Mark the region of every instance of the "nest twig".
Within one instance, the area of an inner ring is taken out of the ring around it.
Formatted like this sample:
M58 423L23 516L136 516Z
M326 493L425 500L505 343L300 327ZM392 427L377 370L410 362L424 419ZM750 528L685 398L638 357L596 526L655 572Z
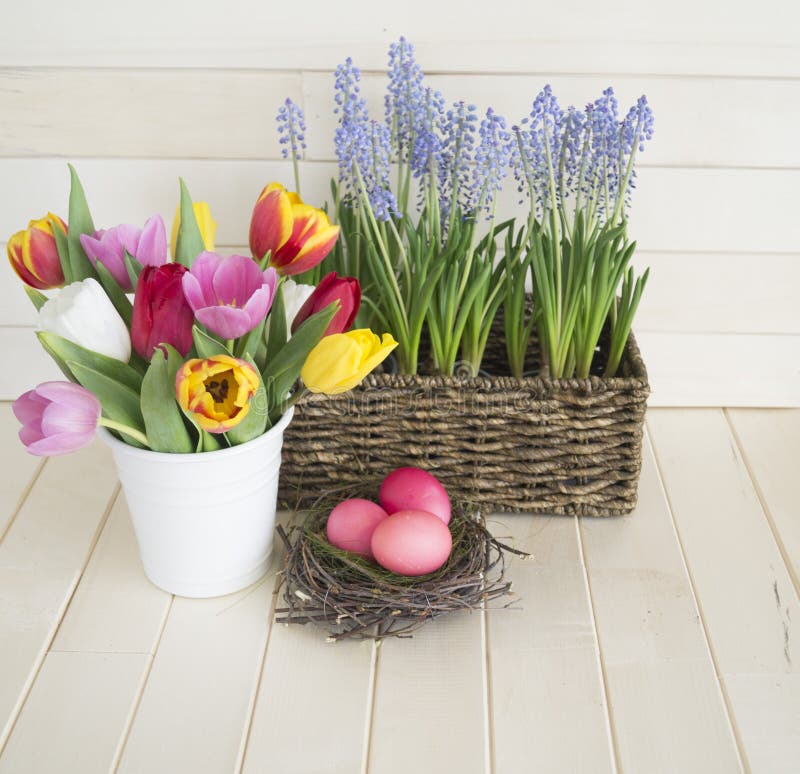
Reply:
M278 591L282 588L286 606L276 609L276 621L282 623L315 624L327 629L330 641L348 638L381 640L388 637L407 637L427 622L441 615L457 611L486 609L488 602L510 595L511 583L505 579L505 559L508 552L526 557L530 555L499 542L489 531L480 513L456 506L449 525L453 540L452 552L446 564L434 573L414 578L396 574L358 556L334 547L328 542L325 532L328 508L312 510L303 524L292 527L288 532L279 526L278 533L286 547L284 566L279 578ZM509 600L498 607L508 607L514 600Z

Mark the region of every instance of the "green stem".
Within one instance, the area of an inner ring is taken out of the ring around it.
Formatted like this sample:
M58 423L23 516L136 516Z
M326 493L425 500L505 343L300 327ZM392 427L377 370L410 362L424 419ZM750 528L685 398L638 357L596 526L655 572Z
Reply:
M288 398L283 401L280 405L280 417L284 414L310 391L305 386L301 386Z
M298 163L298 156L295 149L296 145L295 138L294 125L292 120L289 120L290 142L290 146L292 150L292 158L295 186L295 190L299 197L301 195Z
M625 196L630 179L634 164L638 142L641 132L642 119L637 120L636 135L637 141L634 143L622 181L619 186L618 197L614 211L612 226L621 217Z
M141 443L149 448L149 442L147 436L139 430L101 416L98 423L100 425L127 435L132 438Z

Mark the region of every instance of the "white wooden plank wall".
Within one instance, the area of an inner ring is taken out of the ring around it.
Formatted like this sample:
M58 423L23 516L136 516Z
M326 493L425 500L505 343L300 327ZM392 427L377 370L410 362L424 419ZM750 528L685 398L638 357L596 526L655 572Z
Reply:
M775 0L730 9L722 0L644 5L627 1L536 5L512 0L492 14L483 5L412 2L382 10L351 0L333 5L316 0L303 6L301 25L296 8L249 2L229 4L224 11L206 0L190 7L144 0L132 11L110 10L98 0L87 0L79 11L50 2L46 25L23 3L5 9L0 37L0 239L49 209L65 214L68 183L65 160L74 161L82 175L98 226L142 221L155 211L171 219L177 195L177 175L185 176L196 198L208 198L219 223L218 243L229 251L245 243L251 206L262 185L273 179L291 183L290 166L281 160L273 116L282 98L289 95L306 109L310 158L302 170L304 196L322 202L333 172L332 70L350 53L364 70L364 94L380 115L386 45L403 33L417 44L419 62L448 100L464 98L483 108L491 104L513 122L525 115L536 92L549 81L563 102L585 103L613 83L624 106L645 92L656 112L656 137L643 156L631 230L640 245L637 266L653 269L636 327L654 388L651 405L800 405L800 313L794 299L800 279L800 221L795 217L800 155L795 137L800 113L800 51L793 32L800 22L800 6ZM37 381L57 374L30 336L34 315L4 260L0 276L0 347L19 366L0 374L0 397L12 398ZM515 193L509 189L503 209L513 211Z

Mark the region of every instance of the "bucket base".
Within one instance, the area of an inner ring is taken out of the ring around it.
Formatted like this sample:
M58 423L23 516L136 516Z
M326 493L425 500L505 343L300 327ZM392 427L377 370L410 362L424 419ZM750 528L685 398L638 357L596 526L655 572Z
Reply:
M162 590L177 596L192 598L208 598L221 596L234 593L243 589L259 580L265 575L269 565L271 554L267 554L263 560L253 569L245 574L232 578L203 582L196 582L160 576L152 571L145 565L144 570L149 581Z

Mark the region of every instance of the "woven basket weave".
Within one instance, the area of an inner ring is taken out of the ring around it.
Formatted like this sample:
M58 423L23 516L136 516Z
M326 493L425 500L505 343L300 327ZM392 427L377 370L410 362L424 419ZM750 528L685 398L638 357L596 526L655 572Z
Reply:
M354 391L338 396L311 395L297 405L294 419L284 434L280 497L284 506L295 507L330 490L382 477L398 466L411 465L428 469L440 479L452 498L477 504L485 511L512 511L605 516L627 514L636 506L644 415L649 391L647 373L633 335L629 337L619 376L613 378L553 379L537 376L519 380L506 375L471 378L372 374ZM501 335L489 337L495 348L485 354L484 367L495 373L507 372L504 343ZM530 361L535 361L539 343L532 340ZM605 361L602 344L597 361ZM533 373L539 372L539 362L533 362Z

